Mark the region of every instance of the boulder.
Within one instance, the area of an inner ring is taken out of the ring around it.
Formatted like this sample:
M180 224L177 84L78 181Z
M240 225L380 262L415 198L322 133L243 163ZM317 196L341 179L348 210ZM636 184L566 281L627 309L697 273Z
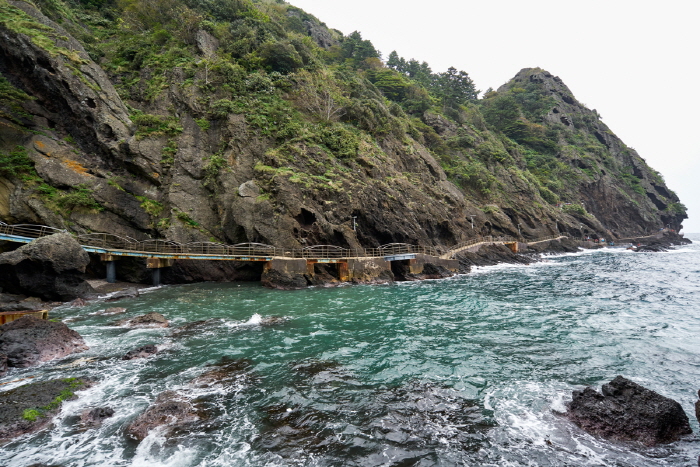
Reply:
M67 301L94 294L92 287L84 280L82 275L89 262L89 257L87 253L69 233L59 233L49 236L40 238L13 251L0 254L0 281L3 285L3 290L7 293L31 295L50 301L54 300Z
M125 433L129 437L138 441L143 440L152 429L163 426L168 426L171 430L196 421L200 419L196 409L191 403L173 391L165 391L158 396L153 404L143 413L136 418L127 428Z
M0 326L0 353L7 355L7 363L9 367L27 367L75 353L84 351L88 349L82 337L76 332L67 327L64 323L44 320L29 316L25 316L14 321Z
M129 319L118 321L117 325L123 326L136 327L160 327L164 328L169 326L169 321L161 314L156 312L152 312L147 314L139 316Z
M122 360L130 360L142 358L146 358L157 353L158 349L156 345L150 344L128 352L127 354L122 357Z
M608 439L626 441L638 441L648 446L678 441L681 436L692 433L688 418L679 403L641 386L621 376L617 376L614 380L602 386L600 394L588 386L582 391L573 391L573 401L568 403L566 416L578 426L588 432Z
M101 426L105 419L113 416L115 412L112 408L108 407L100 407L96 408L90 409L85 410L81 413L80 420L83 425L89 427L96 427Z
M6 373L8 368L7 359L7 355L5 354L0 354L0 377L4 376Z

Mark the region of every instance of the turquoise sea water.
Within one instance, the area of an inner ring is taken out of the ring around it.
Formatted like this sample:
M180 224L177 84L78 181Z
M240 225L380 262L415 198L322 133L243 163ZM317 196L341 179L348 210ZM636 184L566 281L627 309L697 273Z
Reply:
M98 383L64 406L52 428L0 447L0 466L25 466L36 462L66 466L355 466L376 465L399 466L619 466L696 465L700 444L693 406L700 384L700 248L700 242L665 253L633 253L618 248L551 257L531 266L500 265L446 280L294 291L271 291L254 284L204 284L155 288L135 299L55 310L52 315L65 320L88 341L90 351L36 368L13 372L0 382L31 376L41 379L72 376L92 377ZM575 390L590 384L596 388L620 374L681 403L696 434L671 445L654 448L605 441L584 433L558 415ZM175 390L203 407L206 419L168 437L155 430L139 445L125 438L124 429L164 390ZM191 381L222 359L242 360L244 370L226 385L202 388ZM125 329L112 324L117 320L155 311L172 321L169 329ZM80 428L76 417L86 408L109 405L117 412L98 429ZM154 343L163 350L149 359L123 361L119 357L138 346ZM129 308L123 316L106 316L98 314L112 305ZM206 321L180 333L178 327L201 320ZM265 326L269 317L286 318Z

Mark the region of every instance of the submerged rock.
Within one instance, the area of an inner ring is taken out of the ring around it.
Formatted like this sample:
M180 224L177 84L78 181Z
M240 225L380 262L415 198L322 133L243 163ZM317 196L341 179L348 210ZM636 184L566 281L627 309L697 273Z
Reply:
M40 238L13 251L0 254L0 281L4 292L37 296L44 300L52 300L69 301L77 298L91 295L95 293L91 286L84 280L82 275L90 261L87 253L69 233L60 233L49 236Z
M248 385L258 380L252 372L252 364L250 360L244 359L232 359L228 357L223 357L220 362L209 366L209 369L202 374L191 381L190 385L201 388L219 386L229 387L237 385Z
M84 351L88 349L82 337L75 331L69 328L63 323L44 320L29 316L25 316L0 327L0 353L7 354L7 362L9 367L27 367L75 353Z
M184 324L178 327L173 329L171 336L177 338L194 335L198 335L203 332L206 332L209 328L214 326L219 323L220 323L220 319L209 319L205 320L200 320Z
M97 408L89 409L85 410L81 413L80 420L83 425L89 427L96 427L101 426L105 419L113 416L115 412L113 408L107 407L99 407Z
M135 298L139 296L139 290L135 287L131 287L126 289L118 291L113 294L107 298L107 301L114 301L127 298Z
M627 441L638 441L648 446L678 441L681 436L692 433L687 416L678 402L643 387L621 376L617 376L614 380L602 386L600 394L588 386L582 391L573 391L573 401L568 403L566 416L578 426L588 432L609 439Z
M35 432L49 425L54 415L58 412L63 401L76 398L74 392L89 386L88 382L73 378L67 378L27 384L8 391L0 392L0 440L8 440L26 434Z
M130 360L142 358L146 358L155 354L158 352L158 347L152 344L149 344L133 350L128 352L127 354L122 357L122 360Z
M119 321L116 324L120 326L139 327L159 327L164 328L169 326L169 322L162 314L155 312L150 313L133 318Z
M101 315L110 315L126 313L127 309L123 307L113 307L105 309L103 312L98 313Z
M125 433L130 438L140 441L147 437L149 432L158 427L166 426L170 429L166 432L166 435L174 429L198 421L201 417L193 404L182 396L173 391L165 391L158 396L153 404L143 413L136 418L127 428Z

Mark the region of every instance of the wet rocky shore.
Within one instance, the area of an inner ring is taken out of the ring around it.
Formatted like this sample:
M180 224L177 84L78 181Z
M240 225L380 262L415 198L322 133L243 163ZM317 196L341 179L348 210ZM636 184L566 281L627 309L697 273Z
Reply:
M648 445L673 442L689 432L688 419L677 404L628 380L619 378L602 387L602 395L589 388L574 394L566 416L576 425L601 437L624 441L637 440ZM36 281L45 287L30 285L26 292L36 291L38 297L14 293L0 293L0 308L9 311L34 310L64 304L54 298L72 299L71 306L80 307L92 300L105 300L103 314L115 316L114 325L129 328L170 327L169 319L157 312L126 319L118 319L127 309L129 299L139 296L139 287L128 283L112 284L84 277L85 259L76 254L58 255L59 261L50 261L51 256L44 252L35 260L26 252L14 253L11 259L0 264L19 264L25 261L39 261L41 274L70 274L73 293L68 295L67 280L43 279ZM63 323L24 317L0 327L0 375L11 378L14 368L24 368L48 362L63 360L88 349L80 335ZM0 391L0 442L47 428L63 402L76 397L79 391L88 387L94 382L81 379L66 378L35 383L29 382L9 391ZM209 418L206 400L193 400L184 393L165 391L126 429L125 435L138 442L156 427L167 426L167 432L182 433L206 423ZM326 446L327 441L315 431L317 416L304 408L264 408L268 426L256 441L257 448L277 451L283 456L298 444ZM503 245L486 246L474 252L463 252L458 257L461 273L467 273L474 267L508 263L528 264L537 261L545 254L575 252L580 247L577 241L566 239L533 245L517 255ZM472 408L472 402L455 399L447 388L417 386L391 390L393 398L413 400L418 392L423 399L434 401L436 414L423 410L421 416L428 417L424 423L438 423L429 417L438 417L439 407L447 403L460 405L465 420L457 420L465 429L452 434L459 443L477 439L489 428L489 422L482 420ZM224 360L208 368L189 383L193 387L211 386L228 387L234 382L254 382L256 377L248 360ZM335 362L311 361L299 363L294 369L303 377L331 382L344 381L351 377ZM95 407L83 414L77 423L95 427L115 413L111 407ZM448 277L454 273L429 265L421 277L401 270L394 279L418 280ZM123 356L124 360L151 359L162 350L160 343L154 342L134 349ZM368 425L386 427L388 421L398 426L396 433L384 432L389 440L408 430L402 424L415 415L408 414L407 419L369 420ZM186 323L171 330L176 338L208 323ZM669 235L651 244L667 248L682 242L682 238ZM285 323L284 319L271 317L259 325L279 326ZM33 283L27 280L29 268L23 266L21 278L12 284ZM625 437L631 426L640 438ZM335 285L332 278L318 285ZM420 439L420 431L409 436ZM47 242L49 249L55 247L55 242ZM65 295L58 295L55 289L62 290ZM110 293L106 301L103 293Z

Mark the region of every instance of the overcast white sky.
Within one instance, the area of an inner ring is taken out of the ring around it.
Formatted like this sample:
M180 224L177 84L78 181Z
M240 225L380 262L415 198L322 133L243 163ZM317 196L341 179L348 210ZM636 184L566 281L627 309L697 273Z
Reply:
M428 62L436 73L451 66L467 71L480 89L497 88L524 67L542 67L562 79L581 103L598 110L606 124L629 146L635 148L651 166L662 173L671 189L675 190L689 210L689 218L684 224L686 233L700 233L700 54L700 0L671 0L664 2L629 0L564 1L560 0L351 0L287 0L347 35L357 29L386 57L395 49L400 56Z

